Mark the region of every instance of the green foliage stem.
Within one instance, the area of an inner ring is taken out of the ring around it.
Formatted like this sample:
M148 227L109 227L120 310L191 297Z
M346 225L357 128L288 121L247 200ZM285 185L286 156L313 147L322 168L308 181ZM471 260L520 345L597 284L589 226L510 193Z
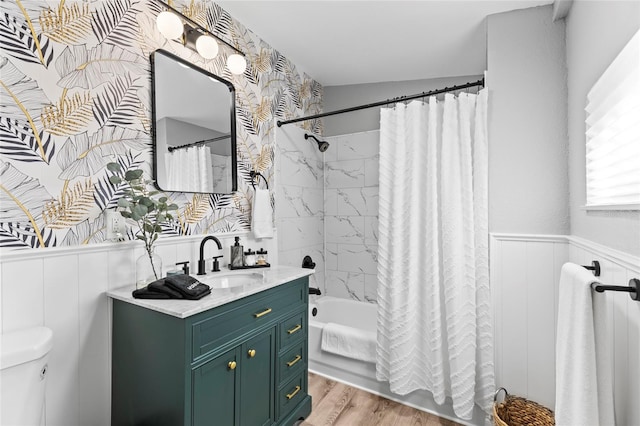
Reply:
M174 219L171 213L179 208L175 203L168 204L166 195L155 198L161 192L154 190L148 190L147 186L148 182L143 177L143 171L138 169L127 170L123 176L120 164L112 162L107 164L107 169L113 174L108 178L112 184L117 186L126 182L122 190L123 195L118 201L119 212L125 218L135 221L140 229L135 238L143 241L156 278L160 278L152 261L152 255L153 245L158 238L162 231L161 223L173 221Z

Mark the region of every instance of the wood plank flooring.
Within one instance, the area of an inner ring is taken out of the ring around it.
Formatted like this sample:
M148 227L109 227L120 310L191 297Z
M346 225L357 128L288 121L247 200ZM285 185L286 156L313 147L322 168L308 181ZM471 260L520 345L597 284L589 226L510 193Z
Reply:
M302 426L371 426L375 425L386 426L456 426L458 423L435 416L353 387L331 380L319 375L309 373L309 393L312 397L312 413L302 424Z

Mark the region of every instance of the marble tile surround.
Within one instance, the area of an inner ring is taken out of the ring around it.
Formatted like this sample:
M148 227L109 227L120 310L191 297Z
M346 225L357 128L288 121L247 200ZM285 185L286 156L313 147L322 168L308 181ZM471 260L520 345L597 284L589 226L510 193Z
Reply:
M376 303L377 294L378 195L379 191L378 169L379 159L379 130L325 138L332 145L325 153L325 180L324 217L326 288L326 295Z
M278 233L278 244L279 260L281 265L300 267L305 256L310 256L316 264L315 273L310 276L310 286L319 288L325 294L325 272L324 249L325 240L324 169L324 157L315 144L304 139L305 130L292 125L276 128L276 180L277 184L275 220Z

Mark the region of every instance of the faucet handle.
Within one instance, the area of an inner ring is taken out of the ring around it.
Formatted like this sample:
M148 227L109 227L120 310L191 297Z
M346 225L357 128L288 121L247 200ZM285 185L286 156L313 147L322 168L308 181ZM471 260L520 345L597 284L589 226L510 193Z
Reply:
M178 262L174 265L177 265L175 266L182 265L182 269L184 274L188 275L190 271L189 266L189 261L185 261L181 262Z
M220 256L214 256L213 259L213 267L212 272L216 272L220 271L219 267L219 263L218 259L224 256L222 255L218 255Z

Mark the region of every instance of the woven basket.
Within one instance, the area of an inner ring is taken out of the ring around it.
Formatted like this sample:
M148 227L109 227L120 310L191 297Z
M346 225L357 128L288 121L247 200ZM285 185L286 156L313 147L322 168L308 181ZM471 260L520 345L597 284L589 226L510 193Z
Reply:
M555 423L553 411L535 402L523 398L509 395L505 388L499 388L494 397L493 415L494 421L497 426L553 426ZM505 398L501 403L497 402L498 394L504 390Z

